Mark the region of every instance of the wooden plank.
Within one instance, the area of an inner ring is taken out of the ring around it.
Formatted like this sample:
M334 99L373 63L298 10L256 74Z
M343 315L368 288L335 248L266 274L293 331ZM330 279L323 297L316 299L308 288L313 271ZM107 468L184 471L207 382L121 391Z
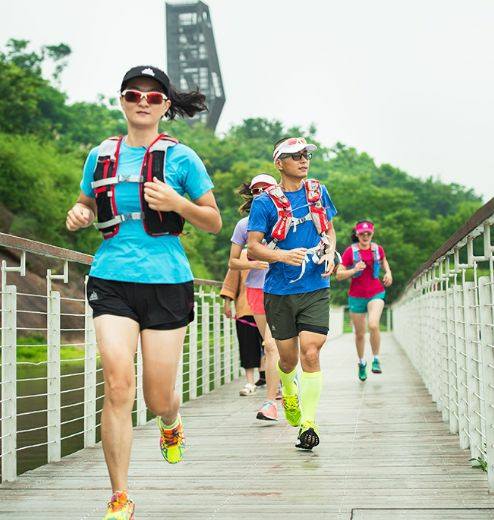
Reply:
M489 495L485 472L470 467L468 451L459 449L458 437L450 434L426 389L405 355L389 335L385 334L382 357L383 375L370 374L365 384L358 381L353 341L350 335L340 337L323 350L322 360L325 382L318 417L322 444L311 453L295 450L296 431L281 419L276 425L255 420L255 413L265 397L265 389L249 397L238 397L238 391L243 382L232 383L205 396L185 404L182 411L188 443L185 460L179 465L168 465L162 460L157 447L158 432L154 423L136 429L129 478L129 489L137 505L136 518L160 518L171 516L186 519L241 520L260 515L273 520L309 519L350 520L353 511L353 519L456 520L455 516L441 516L441 509L456 508L463 520L493 518L494 498ZM64 457L59 463L47 465L27 473L16 482L0 485L0 518L46 519L70 518L101 519L109 493L108 478L101 445ZM407 507L419 511L422 516L410 516ZM78 513L73 515L74 495L78 500ZM436 513L425 511L435 507Z

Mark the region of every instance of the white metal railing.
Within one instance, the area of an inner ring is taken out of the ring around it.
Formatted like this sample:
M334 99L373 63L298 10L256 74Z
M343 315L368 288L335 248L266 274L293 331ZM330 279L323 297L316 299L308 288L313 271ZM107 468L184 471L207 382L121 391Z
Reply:
M15 480L18 473L45 463L60 460L62 456L81 448L93 446L99 438L100 415L103 401L103 377L96 346L91 310L84 296L84 272L92 260L91 256L0 233L1 277L1 395L0 450L2 482ZM222 316L218 287L222 284L213 281L195 280L195 319L188 329L176 387L184 401L197 398L238 377L240 372L238 348L234 321ZM148 418L142 387L142 357L139 349L136 359L136 397L133 414L134 425L144 425ZM44 279L35 273L46 268L46 283L41 283ZM26 262L26 255L36 263L31 270ZM60 274L54 273L59 263Z
M491 231L494 224L494 199L490 200L460 229L415 273L401 297L393 307L393 328L395 337L405 350L425 383L444 420L449 423L450 432L459 435L460 446L464 449L470 449L471 459L487 470L490 490L494 490L494 249L492 242Z
M2 481L12 481L23 471L58 459L81 448L94 446L99 438L100 417L103 401L103 378L97 350L91 310L85 298L85 271L92 261L92 256L0 233L1 281L1 391L0 452ZM215 281L195 280L195 319L188 328L176 387L184 401L197 398L237 378L240 374L238 342L234 322L222 315L218 288L221 284ZM136 357L136 396L133 413L134 425L144 425L148 419L142 388L142 356L139 348ZM330 338L343 334L343 307L332 309L330 316ZM35 264L31 269L26 262L27 253ZM34 273L46 270L46 281Z

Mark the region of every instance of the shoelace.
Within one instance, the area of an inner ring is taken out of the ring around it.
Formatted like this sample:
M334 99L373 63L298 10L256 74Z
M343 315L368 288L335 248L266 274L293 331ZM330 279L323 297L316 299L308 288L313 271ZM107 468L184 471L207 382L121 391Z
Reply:
M115 493L111 498L110 502L108 502L108 508L110 508L112 512L117 512L127 505L129 501L128 497L126 493Z
M166 430L162 429L161 432L163 440L167 446L173 446L179 444L183 437L180 425L170 430Z
M285 408L289 411L296 411L298 407L298 400L295 398L298 396L285 396L287 397L283 397L283 401Z

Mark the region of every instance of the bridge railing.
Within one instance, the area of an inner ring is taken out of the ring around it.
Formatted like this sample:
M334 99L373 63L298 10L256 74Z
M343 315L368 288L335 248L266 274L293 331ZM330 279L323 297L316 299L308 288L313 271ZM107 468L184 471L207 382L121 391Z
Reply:
M393 328L395 337L403 347L425 383L444 420L449 423L450 433L459 435L460 447L470 450L472 462L487 470L490 489L494 489L494 249L491 231L494 224L494 199L480 209L444 244L415 273L398 302L393 306Z
M1 475L3 481L15 480L19 473L48 462L58 461L62 456L82 448L93 446L99 439L100 418L103 400L103 381L101 363L97 352L91 310L84 296L85 273L92 260L92 256L0 233L1 277L1 408L0 441ZM238 377L240 371L237 338L233 321L223 316L218 281L195 280L195 319L188 329L176 387L184 400L195 399ZM142 378L142 358L139 348L136 357L136 396L133 413L134 425L146 424L148 417L143 397Z
M85 447L92 447L100 438L100 420L104 394L102 368L97 350L91 310L85 298L86 273L92 261L91 256L41 243L0 233L1 288L1 391L0 452L2 481L14 481L20 473L46 463L60 460L63 456ZM184 401L195 399L237 378L240 373L239 353L235 322L222 314L223 301L219 296L220 282L195 279L195 319L188 328L176 386ZM136 395L132 414L134 425L144 425L151 416L145 406L142 383L142 356L139 348L135 359ZM343 333L343 308L334 308L330 316L332 338Z

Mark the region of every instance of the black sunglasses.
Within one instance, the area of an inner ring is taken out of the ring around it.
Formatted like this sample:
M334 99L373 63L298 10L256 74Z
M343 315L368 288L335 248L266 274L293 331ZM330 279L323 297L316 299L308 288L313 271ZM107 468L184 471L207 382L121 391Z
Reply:
M308 152L300 152L296 153L290 153L292 154L286 153L281 155L280 158L281 159L291 158L295 161L300 161L303 157L307 160L311 160L312 158L312 153Z

